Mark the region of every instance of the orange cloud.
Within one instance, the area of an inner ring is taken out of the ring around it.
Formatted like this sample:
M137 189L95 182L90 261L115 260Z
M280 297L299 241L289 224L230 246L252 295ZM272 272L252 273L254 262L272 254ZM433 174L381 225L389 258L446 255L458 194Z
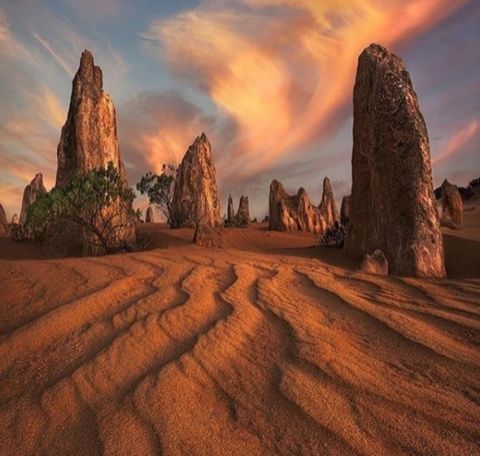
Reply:
M453 134L445 147L433 157L432 164L435 165L441 162L449 159L462 151L462 148L467 144L477 135L480 130L480 121L477 119L472 120L466 125L458 130Z
M122 145L122 156L126 158L126 166L130 169L134 181L139 178L140 174L150 170L160 172L164 163L178 164L194 138L211 126L211 119L205 117L197 106L186 100L179 93L172 91L161 92L151 91L146 91L138 94L120 107L118 117L120 137Z
M218 166L227 180L229 174L239 177L250 176L266 169L281 157L328 135L337 125L339 111L350 101L358 55L370 42L375 41L394 48L442 20L466 2L462 0L413 0L408 2L365 0L247 0L240 2L226 2L219 6L219 2L207 0L194 10L183 12L165 20L155 20L143 36L149 49L163 59L166 55L173 72L189 81L196 88L207 93L224 114L235 122L237 137L232 153L220 158Z

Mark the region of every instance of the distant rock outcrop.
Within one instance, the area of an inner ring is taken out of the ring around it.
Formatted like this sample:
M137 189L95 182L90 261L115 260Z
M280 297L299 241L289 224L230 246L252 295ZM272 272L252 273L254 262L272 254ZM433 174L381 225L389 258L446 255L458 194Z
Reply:
M429 144L427 130L409 74L400 58L379 45L371 44L359 57L354 93L354 109L351 211L346 246L349 255L362 258L368 253L378 249L383 251L389 263L391 274L432 277L445 277L443 241L433 191Z
M377 249L371 254L366 254L361 265L360 270L364 272L381 275L388 275L389 269L388 261L384 254L381 250Z
M476 178L476 179L471 180L466 188L459 188L459 190L462 196L463 200L470 202L477 202L480 198L480 178Z
M197 137L186 153L178 169L172 204L174 227L202 225L213 227L218 226L221 220L220 214L221 208L217 185L215 167L212 159L211 144L204 133L199 137Z
M0 203L0 237L9 237L10 235L10 229L7 218L6 214L2 205Z
M342 225L347 225L349 220L351 207L351 195L347 195L342 198L341 208L340 213L340 220Z
M151 206L150 205L147 209L146 213L145 222L148 223L154 223L154 215L153 210Z
M27 217L28 208L32 205L41 194L45 194L47 192L45 187L43 183L43 177L41 173L37 173L29 185L27 185L24 191L23 196L22 206L19 221L19 223L23 225L26 223Z
M336 223L334 222L339 221L339 216L336 204L334 197L333 190L329 178L325 177L323 181L323 190L321 202L319 206L320 212L323 219L327 228L331 228Z
M11 225L14 225L19 224L19 218L17 214L18 213L14 213L11 220Z
M236 223L236 226L240 227L244 227L249 226L250 222L249 203L248 196L242 195L240 199L239 206L235 219Z
M473 203L480 199L480 178L477 178L470 181L467 187L458 186L457 188L464 202L471 202ZM442 187L440 186L435 189L434 191L436 199L438 200L442 198Z
M233 224L235 219L235 217L233 201L231 194L229 194L227 210L227 220L228 224Z
M82 174L100 167L106 167L110 161L118 169L126 184L126 176L119 149L117 135L116 115L113 103L109 96L103 89L103 78L101 68L94 65L93 55L86 49L82 54L79 68L73 80L70 104L67 119L62 129L61 138L57 150L58 166L56 180L56 187L66 187L76 174ZM131 214L130 208L123 203L119 201L118 206L109 208L109 214L114 212L118 214L109 222L114 226L120 227L115 231L117 243L133 245L135 240L134 218Z
M320 209L313 205L310 200L306 192L302 187L298 190L297 194L292 196L288 194L282 184L277 180L273 180L270 186L269 205L269 229L280 231L293 231L298 230L307 231L318 234L325 231L326 225L321 215Z
M452 184L445 179L441 187L442 191L442 218L446 219L450 218L453 223L460 228L463 223L463 203L462 198L456 186Z

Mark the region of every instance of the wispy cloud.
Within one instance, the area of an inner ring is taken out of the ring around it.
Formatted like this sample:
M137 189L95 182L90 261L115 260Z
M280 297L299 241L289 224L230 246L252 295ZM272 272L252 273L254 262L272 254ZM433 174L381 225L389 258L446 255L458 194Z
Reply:
M73 71L64 59L52 48L50 44L35 31L32 31L32 36L45 48L58 64L66 73L68 76L73 77Z
M442 162L450 159L462 152L464 146L468 144L480 131L480 120L476 119L473 119L453 133L445 147L433 157L432 164L436 165Z
M89 34L84 30L78 32L78 25L52 10L45 3L19 0L0 8L0 100L2 107L0 111L0 180L3 184L0 194L0 201L9 212L19 211L23 189L37 172L43 172L47 187L54 184L56 165L56 150L62 126L65 122L72 77L82 50L89 47L94 53L98 62L109 70L108 89L116 87L116 81L121 81L126 69L123 59L106 38L94 29ZM14 197L5 193L15 188Z
M131 98L124 104L120 106L118 120L123 155L134 179L138 178L140 174L150 170L160 173L163 163L169 163L176 164L180 162L186 150L196 136L205 130L211 130L213 120L205 115L197 106L183 98L177 91L144 91Z
M245 0L241 2L205 0L197 8L182 12L170 18L154 20L143 36L147 49L162 60L166 58L174 74L211 98L223 114L235 123L237 136L233 148L220 158L219 168L234 179L241 179L266 170L281 157L327 137L339 127L348 115L345 106L349 106L358 53L373 40L394 48L437 23L462 5L464 1L439 0L435 1L413 0L407 3L390 0L379 2L372 0L324 1L294 0Z

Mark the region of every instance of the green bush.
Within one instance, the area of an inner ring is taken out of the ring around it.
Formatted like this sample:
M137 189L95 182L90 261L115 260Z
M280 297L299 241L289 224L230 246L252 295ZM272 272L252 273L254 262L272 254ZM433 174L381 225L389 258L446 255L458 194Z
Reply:
M127 226L128 221L122 216L126 210L129 216L133 216L132 203L136 195L126 184L123 178L111 161L106 168L101 167L82 175L78 175L73 178L69 185L63 188L55 188L46 194L40 196L28 209L26 226L39 241L44 239L49 226L63 218L68 219L81 226L88 235L86 240L94 246L104 248L106 252L120 249L118 239L120 231Z

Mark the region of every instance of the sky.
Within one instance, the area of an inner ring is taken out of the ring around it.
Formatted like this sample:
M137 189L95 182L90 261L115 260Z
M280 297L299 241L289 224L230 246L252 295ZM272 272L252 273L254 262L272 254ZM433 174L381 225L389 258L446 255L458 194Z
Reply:
M237 205L241 194L249 195L251 215L262 219L268 209L269 182L276 177L293 193L302 185L317 205L320 201L323 177L329 176L337 201L351 190L352 94L358 55L372 42L379 43L401 56L411 74L429 132L435 186L447 178L460 186L480 175L480 0L53 0L0 0L0 201L9 216L20 211L23 190L37 172L42 172L47 190L54 185L57 162L56 151L68 107L72 81L83 49L89 49L104 72L104 87L116 105L120 149L131 187L148 171L159 172L163 163L178 163L194 139L204 131L211 141L224 213L229 192ZM138 198L137 206L145 208L145 198Z

